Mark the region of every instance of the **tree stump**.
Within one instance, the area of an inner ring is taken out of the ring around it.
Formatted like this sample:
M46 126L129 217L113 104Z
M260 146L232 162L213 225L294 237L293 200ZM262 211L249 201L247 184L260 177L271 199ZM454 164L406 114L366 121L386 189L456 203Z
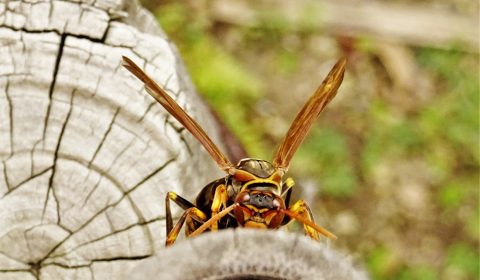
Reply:
M191 258L182 258L195 247L203 253L203 257L238 253L245 241L253 255L287 256L293 251L318 248L317 254L329 254L329 250L314 242L280 232L258 233L250 232L206 234L197 239L182 241L171 249L164 249L165 231L165 195L167 191L174 191L191 199L211 180L224 176L199 144L143 90L143 85L121 66L121 55L128 56L141 66L173 95L176 101L203 126L216 143L221 144L215 121L194 90L175 49L150 15L134 1L24 1L0 2L0 147L0 279L117 279L127 276L140 277L152 271L151 263L165 261L153 275L163 280L162 275L175 275L181 267L165 266L175 260L186 266ZM350 263L339 258L334 263L350 267ZM311 260L298 268L316 267ZM193 278L187 273L184 278Z

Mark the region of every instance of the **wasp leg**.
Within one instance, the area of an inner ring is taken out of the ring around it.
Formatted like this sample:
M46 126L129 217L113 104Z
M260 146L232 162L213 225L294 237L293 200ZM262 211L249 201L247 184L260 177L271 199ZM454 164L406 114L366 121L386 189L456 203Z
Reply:
M201 223L205 222L207 220L207 216L199 209L195 207L191 207L185 211L172 229L167 235L166 242L166 246L172 245L176 240L181 229L187 218L192 219Z
M226 208L226 205L228 198L226 186L223 184L221 184L216 187L214 197L212 202L211 211L211 217L213 217L217 215L221 208L221 207ZM214 231L218 231L218 221L215 221L211 226L210 230Z
M192 232L193 232L200 226L198 222L195 221L195 220L190 217L186 217L185 223L186 225L186 229L185 234L186 236L190 236Z
M171 213L170 204L170 200L174 201L174 202L184 210L191 208L196 206L192 204L192 203L180 196L173 192L168 192L165 199L166 211L166 235L168 236L171 231L172 231L173 225L173 218Z
M313 215L310 208L307 203L303 200L299 200L288 209L288 210L310 222L315 223ZM315 240L319 240L319 235L316 229L313 228L305 224L303 224L305 233L313 239Z

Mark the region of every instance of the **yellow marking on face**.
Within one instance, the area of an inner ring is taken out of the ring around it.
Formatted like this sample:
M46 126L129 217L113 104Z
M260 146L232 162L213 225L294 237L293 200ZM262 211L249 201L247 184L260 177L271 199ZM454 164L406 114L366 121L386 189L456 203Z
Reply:
M270 223L274 216L275 217L277 213L278 212L271 211L273 212L269 214L265 217L264 217L266 224L270 224Z
M241 170L237 170L237 174L233 175L234 178L239 181L244 182L244 184L242 187L241 191L247 190L245 189L252 184L259 184L264 183L267 185L274 185L275 187L275 193L279 194L281 191L281 182L282 176L279 171L275 171L270 177L266 178L265 179L256 177L255 175L249 172Z
M269 186L273 185L274 189L273 193L279 194L281 191L281 187L279 183L273 180L269 179L257 179L249 181L243 185L241 191L245 191L250 185L255 184L262 184L262 183Z
M271 209L265 208L259 209L252 205L244 205L248 208L253 211L257 213L263 213Z
M251 205L246 205L247 209L248 207L249 209L255 211L253 212L258 212L259 211L255 206Z

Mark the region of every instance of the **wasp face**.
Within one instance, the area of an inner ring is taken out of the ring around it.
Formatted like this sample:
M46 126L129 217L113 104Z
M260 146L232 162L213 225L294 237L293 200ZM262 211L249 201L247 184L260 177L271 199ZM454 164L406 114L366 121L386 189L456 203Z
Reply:
M279 196L267 191L246 190L238 194L235 201L237 205L234 210L235 216L239 224L244 227L263 228L277 228L281 225L284 216L283 212L279 211L281 209L285 209L285 204L280 196Z
M234 210L235 215L237 220L240 225L245 227L268 228L278 228L283 220L284 214L278 209L284 209L285 205L283 200L280 196L281 192L281 175L273 165L267 161L247 158L240 161L236 168L236 173L232 176L234 185L239 185L239 191L235 199L237 205Z

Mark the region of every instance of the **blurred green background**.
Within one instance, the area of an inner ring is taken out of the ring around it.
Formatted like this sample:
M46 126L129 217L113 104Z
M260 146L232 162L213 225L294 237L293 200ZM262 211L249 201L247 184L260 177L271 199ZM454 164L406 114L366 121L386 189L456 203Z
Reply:
M337 97L322 115L294 159L289 173L297 182L296 197L305 197L311 202L318 222L339 236L332 246L351 255L366 268L373 279L479 279L479 74L478 31L473 47L462 41L462 34L452 42L439 41L429 32L417 39L386 30L385 36L375 34L382 23L372 25L373 32L356 33L338 23L318 1L298 1L293 9L280 5L268 5L269 1L152 1L142 0L143 4L154 13L165 31L177 46L199 91L241 142L252 157L270 159L298 110L313 92L339 57L346 56L349 60L346 77ZM478 2L460 1L411 1L381 2L371 8L402 17L422 20L422 10L428 15L438 13L452 22L468 20L478 25ZM335 7L336 14L354 8L358 4ZM295 12L295 22L288 16ZM417 25L420 32L423 26L421 22Z

